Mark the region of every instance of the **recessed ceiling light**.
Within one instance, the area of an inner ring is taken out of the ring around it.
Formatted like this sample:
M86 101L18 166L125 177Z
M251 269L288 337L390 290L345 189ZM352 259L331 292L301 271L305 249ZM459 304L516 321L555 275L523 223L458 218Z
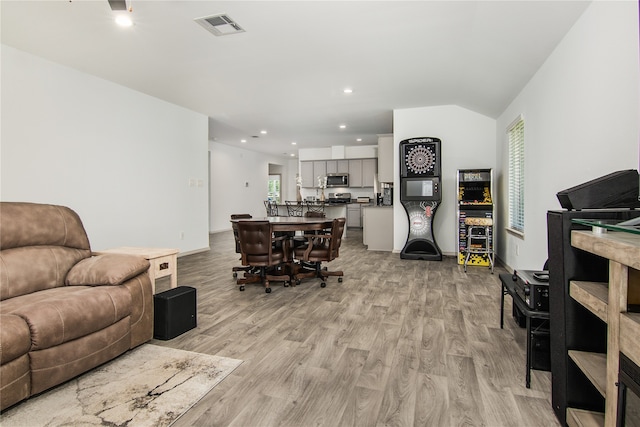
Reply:
M346 127L346 125L344 124L342 124L338 127L341 129L345 129Z
M297 145L297 142L291 142L291 145Z
M267 134L267 131L265 130L261 130L260 133L263 134Z
M293 153L290 154L291 157L295 157L295 154Z
M133 25L133 23L131 19L128 14L121 14L117 16L115 20L116 24L122 27L129 27Z
M245 143L248 141L245 139L241 139L241 143Z
M362 138L357 138L356 140L357 142L361 142L362 140Z
M343 91L343 93L347 94L351 94L353 91L353 89L349 88L345 88Z

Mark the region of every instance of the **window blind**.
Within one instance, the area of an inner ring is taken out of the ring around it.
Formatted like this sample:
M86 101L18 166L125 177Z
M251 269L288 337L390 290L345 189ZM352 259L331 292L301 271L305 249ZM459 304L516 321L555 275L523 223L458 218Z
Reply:
M524 119L520 117L507 129L509 145L509 228L520 233L524 233Z

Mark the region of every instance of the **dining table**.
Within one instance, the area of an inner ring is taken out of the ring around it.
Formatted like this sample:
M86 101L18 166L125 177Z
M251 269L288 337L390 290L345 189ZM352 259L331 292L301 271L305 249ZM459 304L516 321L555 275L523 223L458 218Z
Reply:
M308 232L318 231L327 229L333 226L333 218L304 217L284 216L271 216L269 217L260 217L233 219L230 221L233 223L248 221L269 221L272 232L292 233L297 231ZM285 249L285 262L288 266L291 272L295 275L308 275L310 271L307 266L301 264L296 264L293 259L291 243L285 240L284 251ZM322 287L326 286L324 280L321 285Z
M277 232L309 231L326 229L332 225L333 219L331 218L303 217L283 216L274 216L270 217L255 217L248 219L237 219L231 220L232 222L247 221L268 221L271 225L272 231Z

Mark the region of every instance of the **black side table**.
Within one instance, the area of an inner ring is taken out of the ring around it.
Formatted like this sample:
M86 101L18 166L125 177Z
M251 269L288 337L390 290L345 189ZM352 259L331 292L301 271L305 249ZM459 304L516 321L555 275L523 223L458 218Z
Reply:
M530 382L533 356L532 351L532 342L535 334L542 334L549 335L548 329L540 332L539 327L532 331L531 319L536 319L549 320L549 311L544 311L534 310L529 307L516 292L515 287L515 283L511 274L504 273L499 275L500 280L502 284L501 295L501 303L500 326L502 330L504 322L503 320L504 314L504 296L508 294L512 297L513 302L526 318L526 332L527 336L526 349L526 387L530 389Z

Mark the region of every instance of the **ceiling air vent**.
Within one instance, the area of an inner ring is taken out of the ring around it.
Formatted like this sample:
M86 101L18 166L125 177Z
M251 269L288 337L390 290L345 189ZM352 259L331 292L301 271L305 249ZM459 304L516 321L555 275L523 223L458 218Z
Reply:
M216 36L220 36L234 34L246 31L242 28L227 15L225 14L218 14L210 16L195 19L195 21L204 28Z

